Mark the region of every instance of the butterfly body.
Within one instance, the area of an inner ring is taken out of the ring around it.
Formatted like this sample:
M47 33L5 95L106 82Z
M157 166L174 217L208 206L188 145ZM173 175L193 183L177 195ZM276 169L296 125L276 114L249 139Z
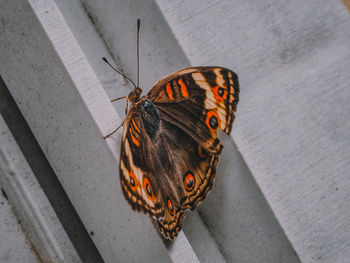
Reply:
M157 82L147 95L140 97L141 91L136 89L129 94L128 99L131 103L124 122L120 158L120 176L123 193L133 209L144 212L153 217L158 227L164 236L169 239L174 239L181 227L185 209L192 210L205 198L213 183L218 157L223 147L217 136L217 131L221 129L229 135L238 101L239 87L237 75L228 69L217 67L198 67L185 69L170 75Z

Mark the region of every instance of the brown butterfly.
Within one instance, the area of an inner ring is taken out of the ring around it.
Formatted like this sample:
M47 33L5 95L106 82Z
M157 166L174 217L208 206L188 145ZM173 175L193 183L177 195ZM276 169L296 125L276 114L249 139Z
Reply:
M120 179L123 192L126 199L134 210L141 211L152 216L161 233L168 239L173 240L180 230L186 209L193 210L206 196L212 187L219 155L223 147L216 134L220 129L229 134L231 130L235 112L239 97L239 85L237 75L229 69L218 67L193 67L181 70L166 77L157 82L147 95L140 97L142 91L138 86L128 95L127 100L131 103L124 121L120 157Z

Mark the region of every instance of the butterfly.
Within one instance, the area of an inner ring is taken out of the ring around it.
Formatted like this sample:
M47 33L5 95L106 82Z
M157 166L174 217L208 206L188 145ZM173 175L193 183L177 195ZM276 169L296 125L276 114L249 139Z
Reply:
M122 124L105 138L110 136L123 126L119 164L121 188L126 199L133 209L150 215L160 231L166 239L173 240L181 229L185 209L193 210L212 188L219 156L223 147L217 135L219 129L230 135L239 97L239 87L238 76L231 70L220 67L192 67L184 69L165 77L157 82L147 95L141 97L142 90L135 83L103 58L106 63L132 83L135 87L126 98L126 116ZM139 75L139 38L140 20L137 20L137 45L138 77Z
M142 90L137 86L126 98L132 104L128 108L126 117L123 124L123 128L120 155L120 180L124 196L134 210L144 212L153 218L158 228L165 238L173 240L181 229L185 209L193 210L206 196L212 187L219 155L223 147L217 135L218 130L222 130L226 133L230 134L239 97L239 84L237 75L229 69L218 67L193 67L181 70L166 77L157 82L147 95L140 97Z

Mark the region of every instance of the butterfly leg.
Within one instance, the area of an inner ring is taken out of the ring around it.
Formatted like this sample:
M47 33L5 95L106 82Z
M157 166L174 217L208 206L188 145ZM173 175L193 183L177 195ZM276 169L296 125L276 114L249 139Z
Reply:
M126 98L126 96L122 96L124 97L117 98L110 101L110 102L114 102L119 100L122 99Z
M123 126L124 122L124 119L123 122L112 132L105 136L104 135L104 139L108 138L115 133Z

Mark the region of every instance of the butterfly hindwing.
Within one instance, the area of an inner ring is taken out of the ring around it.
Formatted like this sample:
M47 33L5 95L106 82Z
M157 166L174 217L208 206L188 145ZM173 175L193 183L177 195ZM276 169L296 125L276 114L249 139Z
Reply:
M156 173L157 179L162 182L161 190L163 194L165 215L156 222L158 227L166 238L173 239L181 228L185 208L193 210L199 201L203 200L208 192L211 188L213 182L217 160L217 156L211 154L203 149L189 136L179 128L172 124L162 120L162 126L152 143L156 154L155 158L159 158L159 166Z
M157 128L153 130L146 128L149 124L147 120L154 118L151 116L143 116L145 100L141 100L139 104L129 110L124 126L120 159L120 173L123 192L130 205L135 209L146 213L153 217L164 236L171 239L175 237L181 226L184 215L181 205L181 199L184 195L181 184L177 175L177 167L171 145L167 143L166 137L163 129Z
M124 195L132 207L136 210L145 212L155 218L158 218L164 216L164 210L162 206L162 201L163 199L159 180L155 180L154 161L151 155L151 144L142 125L140 113L135 109L130 109L124 123L121 147L120 160L120 179Z

